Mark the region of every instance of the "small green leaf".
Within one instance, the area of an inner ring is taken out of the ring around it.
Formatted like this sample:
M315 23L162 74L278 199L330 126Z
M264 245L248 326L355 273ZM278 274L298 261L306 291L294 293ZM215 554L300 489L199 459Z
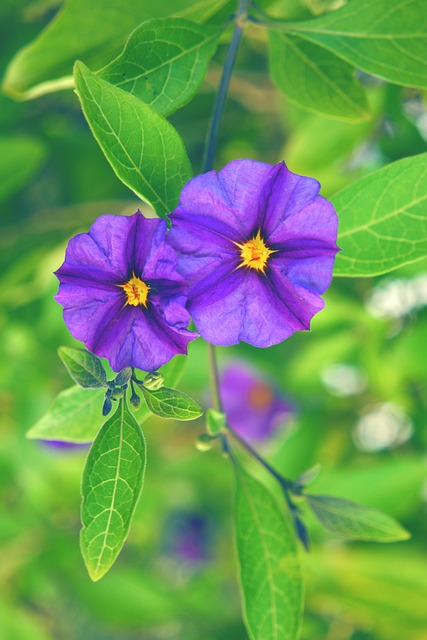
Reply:
M427 153L397 161L367 176L345 188L331 198L339 217L338 245L343 249L337 256L334 271L334 276L371 276L381 274L424 258L427 252Z
M426 50L427 28L427 3L423 0L353 0L341 8L314 20L282 24L283 29L324 47L348 62L370 74L396 84L423 88L427 88L427 59Z
M294 531L287 515L281 512L274 498L266 488L252 477L235 462L233 466L235 470L236 482L235 515L236 544L245 621L251 640L294 640L298 638L302 619L303 597L303 584Z
M37 139L20 137L0 138L0 202L3 202L20 190L34 175L43 163L46 155L44 146Z
M82 479L82 503L81 516L82 520L81 543L82 554L90 576L95 581L103 577L115 561L127 537L130 525L143 485L146 462L146 448L145 439L138 423L128 409L123 398L114 415L105 423L94 442L88 456Z
M354 77L354 68L334 55L314 44L292 36L270 32L269 37L269 58L272 77L277 86L286 95L290 102L305 110L345 121L355 122L368 119L370 115L365 92L362 86Z
M58 349L58 353L63 363L73 380L79 385L84 388L99 388L108 386L105 370L100 359L88 351L83 349L79 349L63 346Z
M127 384L131 378L133 372L132 367L126 367L118 373L114 380L114 385L119 386L123 386Z
M67 442L85 443L93 441L104 421L102 414L102 409L105 393L104 389L86 390L78 386L74 386L59 393L46 413L27 433L27 437L31 439L42 439L59 440Z
M220 32L182 19L167 18L147 21L140 25L130 36L121 55L97 74L105 80L133 94L165 116L170 114L185 104L194 96L202 82L206 73L209 61L215 52Z
M111 85L92 73L80 61L75 64L75 78L76 86L85 116L95 137L117 176L141 198L153 206L159 216L164 216L175 208L181 189L191 177L191 167L183 143L176 130L160 115L154 110L129 93Z
M203 411L199 405L190 397L185 393L165 387L152 391L142 387L143 394L148 407L151 412L163 418L170 418L182 421L192 420L202 415Z
M206 413L206 426L208 434L212 436L216 436L221 433L224 429L226 425L226 415L212 408L209 408Z
M391 517L375 509L346 500L329 496L307 495L307 500L318 520L327 530L344 537L359 540L369 540L379 542L393 542L408 539L411 535L404 529Z

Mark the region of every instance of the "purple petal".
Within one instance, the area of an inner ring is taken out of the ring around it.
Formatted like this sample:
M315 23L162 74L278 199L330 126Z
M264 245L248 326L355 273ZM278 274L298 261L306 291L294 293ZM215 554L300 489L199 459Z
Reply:
M243 238L249 238L255 229L264 209L264 200L261 196L265 182L269 180L273 169L270 165L252 160L244 159L232 161L219 172L212 171L193 178L182 190L179 203L178 212L184 211L186 215L193 216L207 217L224 223L228 225ZM173 224L175 212L170 216ZM208 220L205 224L208 228L211 223Z

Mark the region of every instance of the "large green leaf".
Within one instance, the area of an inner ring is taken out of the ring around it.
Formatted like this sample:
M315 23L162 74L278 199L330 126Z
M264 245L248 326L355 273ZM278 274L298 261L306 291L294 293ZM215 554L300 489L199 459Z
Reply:
M105 423L94 442L88 456L82 478L82 503L81 516L83 528L80 535L82 554L90 576L95 581L100 579L110 568L115 561L126 539L135 508L143 486L146 461L146 450L145 439L137 421L127 408L125 400L121 399L115 414Z
M297 640L301 623L303 602L303 586L294 531L288 517L281 512L274 498L267 489L234 462L236 481L235 518L236 544L245 621L251 640Z
M182 421L192 420L202 415L203 411L199 405L189 396L182 392L172 389L166 387L162 387L157 390L150 390L141 386L148 409L153 413L164 418L170 418Z
M41 166L45 158L45 150L43 145L37 140L30 138L18 137L0 138L0 202L1 202L12 196L24 186Z
M354 502L330 496L314 495L307 495L307 500L317 518L326 529L343 537L360 540L369 540L379 542L393 542L407 539L410 535L394 519L378 510L360 505Z
M172 15L188 17L193 21L204 21L210 18L227 0L182 0L178 3L174 0L145 0L139 3L132 0L111 0L107 3L103 0L68 0L52 21L39 35L34 41L19 51L10 64L7 70L3 87L8 94L23 99L31 99L52 91L73 86L72 69L75 59L80 58L95 69L103 66L119 53L130 33L142 22L150 18L164 17Z
M364 89L354 77L354 68L334 55L312 43L297 37L278 33L273 31L269 35L269 60L272 77L279 89L283 91L290 102L306 110L342 120L351 121L365 120L369 118L369 110Z
M73 380L83 388L100 388L108 386L105 372L101 360L96 356L90 352L84 349L79 349L63 346L58 349L58 353L66 368Z
M333 197L332 201L339 215L339 226L338 245L344 250L337 255L334 274L338 276L370 276L380 274L423 258L427 252L427 154L422 154L395 162L367 176L345 188Z
M147 21L138 27L130 36L123 51L119 57L99 72L99 76L111 83L135 95L164 115L170 114L190 100L197 91L205 76L208 64L216 49L220 32L182 19L162 19Z
M105 394L105 390L101 389L91 390L84 389L79 386L74 386L59 393L46 413L27 433L27 437L33 439L42 439L81 443L93 441L106 418L102 417L102 407Z
M152 205L159 215L167 214L176 206L181 189L191 176L191 167L182 141L175 129L157 112L134 96L123 90L113 86L95 75L79 61L75 66L75 82L84 113L94 135L118 177L140 197Z
M397 84L427 88L427 3L423 0L353 0L345 6L329 14L314 20L284 24L282 28L289 32L302 37L324 47L359 68L366 72Z

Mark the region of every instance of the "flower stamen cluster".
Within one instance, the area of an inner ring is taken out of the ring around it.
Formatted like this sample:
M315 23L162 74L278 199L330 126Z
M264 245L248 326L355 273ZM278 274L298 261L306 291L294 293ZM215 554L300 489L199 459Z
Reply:
M257 235L245 243L234 243L240 250L241 263L239 264L238 268L244 267L248 267L264 273L266 268L269 256L276 251L269 248L261 236L261 231L258 229Z
M143 305L146 309L147 307L148 294L150 290L150 286L138 277L137 277L133 271L132 277L123 285L118 285L123 289L126 294L126 300L125 304L133 306Z

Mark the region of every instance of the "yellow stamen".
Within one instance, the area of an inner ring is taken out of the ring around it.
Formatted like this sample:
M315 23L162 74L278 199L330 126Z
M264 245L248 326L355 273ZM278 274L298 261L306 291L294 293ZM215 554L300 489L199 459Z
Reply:
M143 306L147 307L147 300L150 287L143 281L133 273L132 278L127 282L123 285L119 285L125 292L127 297L126 304L133 306L143 305Z
M239 248L242 261L238 267L249 267L265 274L265 270L269 256L277 251L268 248L263 239L259 230L255 236L244 244L237 243L233 243Z

